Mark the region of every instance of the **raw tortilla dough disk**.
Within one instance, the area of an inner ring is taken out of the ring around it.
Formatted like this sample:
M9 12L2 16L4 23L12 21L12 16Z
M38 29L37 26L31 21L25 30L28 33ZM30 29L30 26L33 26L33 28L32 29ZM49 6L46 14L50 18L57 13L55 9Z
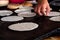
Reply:
M0 19L3 21L7 21L11 22L23 20L23 17L13 16L7 16L9 17L4 17Z
M31 9L19 9L15 10L15 14L16 13L27 12L25 11L29 12L27 11L31 12Z
M11 25L8 27L9 29L17 31L29 31L37 28L38 26L38 24L30 22L25 22L23 23L19 23Z
M50 16L59 16L60 14L59 12L51 12L47 15Z
M32 17L36 16L36 13L30 12L22 12L18 14L18 16L25 17Z
M32 12L30 11L35 8L32 7L20 6L19 9L15 10L16 13L25 12L29 12L27 11Z
M58 16L50 18L50 20L55 21L59 21L60 23L60 16Z
M13 12L9 10L0 10L0 16L7 16L12 14Z

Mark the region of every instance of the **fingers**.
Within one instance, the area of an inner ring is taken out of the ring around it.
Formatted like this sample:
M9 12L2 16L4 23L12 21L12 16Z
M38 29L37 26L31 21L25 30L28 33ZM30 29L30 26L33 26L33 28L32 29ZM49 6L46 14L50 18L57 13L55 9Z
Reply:
M42 7L38 6L36 7L35 8L35 12L37 12L40 16L44 15L41 13L41 8Z
M49 6L47 6L46 11L46 16L49 14L50 10L51 10Z
M43 14L41 12L41 7L39 5L37 9L38 14L42 16Z
M44 6L42 6L41 11L43 15L46 15L46 7Z

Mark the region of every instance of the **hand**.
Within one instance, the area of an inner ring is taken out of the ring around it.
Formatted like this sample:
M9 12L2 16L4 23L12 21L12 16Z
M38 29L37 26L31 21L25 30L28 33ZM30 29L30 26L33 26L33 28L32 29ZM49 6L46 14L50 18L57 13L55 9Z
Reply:
M35 13L36 12L40 15L42 16L43 15L47 16L48 15L50 11L50 7L48 1L42 1L40 4L38 1L38 4L35 9Z

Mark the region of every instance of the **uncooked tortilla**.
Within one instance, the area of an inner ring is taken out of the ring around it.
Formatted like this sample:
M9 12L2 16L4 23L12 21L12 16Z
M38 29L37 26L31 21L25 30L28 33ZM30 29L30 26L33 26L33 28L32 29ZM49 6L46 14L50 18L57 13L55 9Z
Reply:
M25 11L29 12L27 11L31 12L31 9L19 9L15 10L15 14L16 13L27 12Z
M0 16L7 16L12 14L13 12L9 10L0 10Z
M36 13L30 12L22 12L18 14L18 16L25 17L32 17L36 16Z
M59 16L60 14L60 12L51 12L47 15L50 16Z
M23 20L23 17L13 16L7 16L9 17L4 17L0 19L3 21L7 21L11 22Z
M38 24L30 22L26 22L22 23L19 23L10 25L8 28L12 30L19 31L28 31L38 28Z
M59 21L60 23L60 16L58 16L50 18L50 20L55 21Z

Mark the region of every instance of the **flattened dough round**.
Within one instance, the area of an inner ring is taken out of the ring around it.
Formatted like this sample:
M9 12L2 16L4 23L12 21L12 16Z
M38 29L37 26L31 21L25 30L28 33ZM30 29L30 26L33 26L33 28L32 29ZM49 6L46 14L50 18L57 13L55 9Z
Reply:
M18 9L14 11L17 13L26 12L27 11L31 12L31 9Z
M12 14L13 12L9 10L0 10L0 16L7 16Z
M37 28L38 26L38 24L30 22L25 22L23 23L19 23L10 25L8 28L12 30L19 31L29 31Z
M18 14L18 16L27 17L32 17L36 16L36 13L30 12L22 12Z
M59 16L60 14L60 12L51 12L47 15L50 16Z
M4 17L0 19L3 21L7 21L11 22L23 20L23 17L15 16L7 16L9 17Z
M50 18L50 20L55 21L59 21L60 23L60 16L58 16Z

